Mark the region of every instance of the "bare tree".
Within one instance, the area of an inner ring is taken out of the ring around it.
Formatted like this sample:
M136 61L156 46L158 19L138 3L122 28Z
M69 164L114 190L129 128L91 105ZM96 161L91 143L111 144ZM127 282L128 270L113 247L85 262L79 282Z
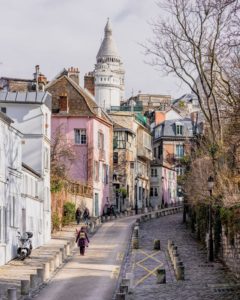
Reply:
M235 99L232 92L232 87L228 79L223 63L229 53L229 47L226 47L225 39L227 31L236 27L237 17L233 18L233 11L236 11L238 0L200 0L164 0L159 2L159 7L165 10L167 18L159 17L152 25L153 29L154 39L148 42L145 46L146 54L152 57L152 64L160 67L163 72L176 74L186 84L197 97L200 107L209 126L212 143L218 143L222 141L222 134L221 111L224 107L222 101L226 98L230 103L234 103ZM219 94L225 90L225 97Z
M75 159L75 155L73 147L67 140L62 130L61 126L59 126L56 130L52 139L51 150L51 176L52 190L58 190L62 184L63 182L68 180L68 171L70 170L71 166Z
M240 139L240 122L239 118L240 106L240 15L240 9L239 0L163 0L158 3L159 8L166 13L152 23L153 39L148 41L144 46L147 56L151 58L150 64L158 67L164 73L175 75L188 86L193 94L197 97L200 108L205 120L206 128L203 139L198 142L198 147L193 151L199 155L192 158L192 168L189 175L190 179L186 181L186 190L200 200L206 197L203 187L206 183L208 172L213 173L218 181L218 194L226 194L227 189L233 195L236 190L232 180L232 169L236 170L236 160L239 155ZM233 162L229 164L229 156ZM196 184L192 185L194 180Z

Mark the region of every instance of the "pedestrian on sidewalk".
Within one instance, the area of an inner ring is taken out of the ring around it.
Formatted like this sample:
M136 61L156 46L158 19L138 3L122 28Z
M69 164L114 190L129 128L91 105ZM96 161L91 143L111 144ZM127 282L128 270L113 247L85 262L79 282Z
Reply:
M82 213L80 207L78 207L75 214L75 218L77 223L77 225L79 225L81 218Z
M87 207L84 209L83 215L84 223L88 225L88 224L90 217L90 213Z
M88 243L90 242L86 231L86 226L82 226L80 230L77 235L76 240L76 242L80 250L80 255L82 255L82 257L85 253L85 247L88 247Z

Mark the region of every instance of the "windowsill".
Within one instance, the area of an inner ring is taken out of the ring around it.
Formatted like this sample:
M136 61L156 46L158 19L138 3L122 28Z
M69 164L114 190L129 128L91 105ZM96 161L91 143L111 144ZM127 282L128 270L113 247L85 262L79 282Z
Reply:
M0 247L6 247L7 245L7 243L3 243L5 242L1 243L0 242Z

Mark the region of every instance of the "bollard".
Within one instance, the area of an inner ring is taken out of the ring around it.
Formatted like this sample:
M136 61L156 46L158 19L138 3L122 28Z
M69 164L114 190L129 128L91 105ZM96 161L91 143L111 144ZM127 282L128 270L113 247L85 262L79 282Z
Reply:
M93 221L90 226L90 232L93 233L95 229L95 225Z
M168 241L168 248L167 246L168 250L168 251L170 255L170 251L172 250L172 248L174 245L173 241L169 240Z
M154 245L153 249L156 250L160 250L161 249L160 244L160 240L155 239L154 241Z
M129 288L130 292L129 290L130 293L132 289L133 289L134 285L134 280L133 273L126 273L126 279L129 280Z
M30 280L21 280L21 295L29 295L30 285Z
M184 273L184 266L183 265L179 265L176 269L176 276L177 280L184 280L184 276L185 278Z
M37 268L37 272L38 280L39 284L42 284L44 280L44 269L42 268Z
M55 269L57 269L60 265L60 256L58 252L57 252L55 256Z
M8 288L7 295L8 293L8 298L6 299L11 300L17 300L17 292L16 288Z
M166 273L165 269L162 269L160 268L156 270L157 282L157 284L165 284L166 282Z
M126 294L124 293L117 293L116 296L116 300L126 300Z
M35 289L38 287L38 283L39 279L38 281L38 275L36 274L30 274L30 288L34 290Z
M59 256L59 260L60 266L61 266L64 260L63 257L63 248L60 248Z
M121 284L119 289L120 293L128 294L128 286L126 285Z
M126 278L123 278L122 280L122 284L123 286L127 286L129 291L130 287L130 279Z
M50 272L54 272L55 268L55 255L54 258L50 260Z
M66 248L67 256L68 256L72 255L70 253L70 243L68 241Z
M50 278L50 264L51 263L47 262L43 264L44 266L44 276L43 280L46 281Z

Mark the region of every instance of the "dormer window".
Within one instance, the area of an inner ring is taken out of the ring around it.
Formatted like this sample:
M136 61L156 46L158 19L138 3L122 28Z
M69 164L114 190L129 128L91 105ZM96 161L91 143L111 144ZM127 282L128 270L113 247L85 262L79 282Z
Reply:
M176 127L176 135L181 135L182 137L183 133L183 125L180 123L175 123Z

